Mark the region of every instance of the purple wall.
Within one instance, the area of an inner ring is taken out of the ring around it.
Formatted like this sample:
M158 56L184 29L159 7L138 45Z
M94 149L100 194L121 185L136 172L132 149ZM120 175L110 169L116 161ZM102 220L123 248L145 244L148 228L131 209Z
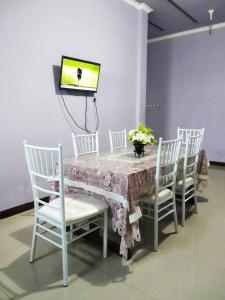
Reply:
M175 137L177 125L184 128L200 128L205 127L205 131L204 146L207 151L208 159L214 161L225 162L225 29L218 29L213 31L211 36L208 31L191 35L148 44L148 67L147 90L147 104L154 103L159 103L161 108L157 109L146 108L146 121L148 125L154 129L156 136L161 136L166 139Z
M136 9L122 0L75 0L54 0L38 1L19 0L21 1L0 1L0 73L1 93L0 102L1 106L0 115L1 124L0 129L1 142L0 153L0 211L28 202L32 201L30 180L28 174L22 140L26 139L31 143L41 145L55 146L59 143L63 144L64 157L73 157L71 129L64 117L62 110L62 102L60 98L55 92L53 73L53 65L60 65L62 54L101 63L101 71L97 99L100 124L99 131L100 151L110 151L108 129L117 130L135 128L137 115L137 102L142 103L143 94L139 96L140 86L137 77L140 61L147 65L147 14ZM73 116L79 124L84 125L85 97L77 97L66 95L65 99ZM89 98L88 117L88 128L95 130L95 118L93 101ZM145 115L145 103L139 111L141 115ZM141 35L146 42L139 44ZM78 133L77 127L73 126L73 130Z

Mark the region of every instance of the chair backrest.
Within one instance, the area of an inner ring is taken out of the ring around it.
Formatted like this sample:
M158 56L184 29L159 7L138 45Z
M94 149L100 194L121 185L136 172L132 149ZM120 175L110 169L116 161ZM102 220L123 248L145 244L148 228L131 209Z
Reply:
M127 146L127 133L126 129L125 129L121 131L117 131L113 132L110 130L109 129L109 133L110 145L111 151L122 148L126 148Z
M187 137L187 141L185 147L184 170L184 177L190 176L196 173L198 161L199 154L202 140L202 134L200 134L196 136L192 136L188 135Z
M96 153L94 154L99 154L99 149L98 132L96 132L96 134L74 135L76 134L72 133L72 136L73 144L75 158L76 157L83 155L91 154Z
M49 195L54 195L60 198L60 203L59 207L51 208L58 210L60 215L60 219L61 223L65 225L65 218L64 195L64 174L63 170L62 149L62 145L60 145L56 148L36 147L38 146L28 145L26 141L24 141L25 154L29 172L32 188L34 204L35 209L35 213L38 213L40 205L45 205L49 206L49 204L42 201L43 193ZM50 185L51 182L59 182L59 192L53 190Z
M177 127L177 138L182 138L182 144L186 144L187 143L187 139L188 135L191 136L197 136L201 134L202 135L202 139L203 141L204 133L204 128L200 129L183 129L179 127Z
M155 179L156 183L156 193L165 188L171 186L175 187L177 170L179 158L181 143L181 139L172 140L166 141L162 141L162 137L159 140L156 169L156 175Z

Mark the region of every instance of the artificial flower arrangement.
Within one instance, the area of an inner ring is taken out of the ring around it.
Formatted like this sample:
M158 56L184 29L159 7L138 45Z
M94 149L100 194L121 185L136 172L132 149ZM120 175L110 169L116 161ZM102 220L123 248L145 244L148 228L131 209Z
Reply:
M153 133L152 129L148 128L143 126L143 124L139 123L136 129L130 131L128 135L128 140L132 142L133 145L145 145L150 144L154 145L157 141L154 136Z

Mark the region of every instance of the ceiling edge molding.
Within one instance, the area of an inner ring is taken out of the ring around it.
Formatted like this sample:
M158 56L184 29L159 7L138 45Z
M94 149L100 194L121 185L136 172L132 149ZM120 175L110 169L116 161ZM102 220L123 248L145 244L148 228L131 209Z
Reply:
M137 9L140 10L142 10L149 14L150 13L154 10L153 9L145 3L140 3L135 0L122 0L125 2Z
M209 26L201 27L194 29L180 32L168 35L162 36L157 38L153 38L148 40L148 43L153 43L176 38L185 36L202 32L218 29L223 28L225 27L225 22L221 23L220 23Z

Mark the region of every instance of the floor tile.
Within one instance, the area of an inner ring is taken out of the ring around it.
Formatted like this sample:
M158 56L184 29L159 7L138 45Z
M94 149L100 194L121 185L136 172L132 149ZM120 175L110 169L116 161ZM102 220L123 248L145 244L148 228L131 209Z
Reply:
M50 299L59 300L63 299L68 300L66 299L89 300L89 299L96 300L103 300L107 299L112 300L117 300L124 296L125 299L136 300L154 300L156 299L139 291L133 288L128 285L123 281L115 281L105 274L100 271L95 269L82 276L77 282L73 282L66 288L57 287L53 286L48 286L44 292L43 290L36 292L32 293L28 295L24 295L21 299L30 299L30 300L43 298L47 300Z
M10 298L9 294L8 296L7 293L3 292L5 291L0 288L0 299L3 300L9 300Z
M167 268L164 272L160 274L158 278L153 281L146 293L159 299L172 299L176 300L197 299L195 300L204 299L225 299L225 272L216 268L203 264L189 258L184 257L180 254Z
M164 220L159 227L159 252L153 252L153 224L149 221L141 221L142 242L135 244L132 259L128 261L123 260L118 254L110 254L108 259L102 259L102 246L81 239L69 246L69 273L70 285L66 289L62 285L62 273L61 252L52 245L42 240L38 240L35 263L30 264L29 259L33 219L33 212L29 211L0 221L0 236L1 240L0 255L0 300L17 299L84 299L117 299L121 298L140 300L218 300L225 300L225 179L225 167L209 167L209 185L199 196L198 208L199 214L192 214L190 205L187 206L186 227L179 226L179 234L174 234L174 229L172 217ZM178 206L178 216L180 222L180 210Z

